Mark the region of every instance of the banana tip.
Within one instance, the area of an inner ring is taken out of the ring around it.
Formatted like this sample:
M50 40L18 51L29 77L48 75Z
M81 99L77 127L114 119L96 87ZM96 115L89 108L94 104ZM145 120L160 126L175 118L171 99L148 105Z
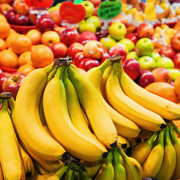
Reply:
M163 129L168 126L165 124L161 124L160 128Z
M115 143L110 144L111 149L112 148L116 148L117 144L117 141L113 142Z
M102 156L104 158L106 158L108 156L108 152L104 152Z

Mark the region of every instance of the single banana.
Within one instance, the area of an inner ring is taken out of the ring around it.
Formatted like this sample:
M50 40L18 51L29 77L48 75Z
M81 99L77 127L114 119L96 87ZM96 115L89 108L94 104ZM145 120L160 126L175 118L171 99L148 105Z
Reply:
M131 147L130 141L127 139L119 135L118 134L118 139L117 146L120 147L125 150L126 149Z
M176 180L180 179L180 141L177 137L174 131L174 126L170 126L170 131L171 139L176 155L176 164L175 169L172 176L170 180Z
M126 180L141 180L142 178L142 170L141 166L134 158L130 157L127 156L124 151L120 148L118 148L119 153L121 156L123 160L123 162L122 163L126 171Z
M156 177L156 176L158 173L162 165L164 156L164 130L160 132L158 139L158 143L151 151L149 155L146 160L142 166L143 176L143 178L150 177Z
M1 126L0 134L0 156L1 164L3 172L4 178L6 180L25 180L25 172L21 154L20 151L19 145L17 139L12 122L10 116L8 112L8 100L6 99L4 99L2 104L2 108L0 112L0 128Z
M50 177L54 175L55 173L54 172L43 175L41 175L37 172L36 171L34 176L27 179L28 180L45 180Z
M70 167L66 173L65 178L64 176L64 180L72 180L74 169L73 167Z
M107 80L105 89L106 95L106 97L108 101L112 106L115 109L120 113L122 114L133 121L134 122L139 126L147 130L154 131L159 131L164 128L166 127L165 122L159 115L145 108L139 104L137 103L126 95L124 93L119 83L117 71L119 62L115 62L114 64L113 62L113 69L110 75Z
M73 85L69 79L68 80L67 73L67 67L63 76L63 81L66 92L67 105L69 114L72 121L75 127L79 132L92 141L98 146L105 151L106 151L106 149L105 147L96 137L90 130L88 127L88 126L84 117L84 115L81 109L81 108L76 92Z
M0 162L0 180L4 180L3 174L1 164Z
M113 151L113 160L114 174L114 180L120 180L120 179L122 180L126 180L126 171L123 165L120 161L119 157L119 153L116 147Z
M137 160L140 164L140 165L144 165L143 164L147 158L151 151L153 146L153 142L157 135L157 132L154 132L153 135L152 135L145 141L136 146L134 146L136 147L132 149L132 152L131 157Z
M45 131L41 123L39 115L39 109L40 99L47 82L49 72L51 72L53 64L52 64L44 68L40 68L33 71L29 74L27 76L24 80L19 89L16 99L14 114L14 119L13 121L17 132L20 138L27 148L31 150L33 154L34 154L40 158L49 161L54 161L62 159L62 156L65 152L64 148Z
M112 163L112 151L111 149L108 153L108 155L104 161L104 162L101 167L101 168L98 173L94 179L95 180L114 180L114 169Z
M110 106L106 101L103 96L101 92L102 92L100 88L101 84L103 87L104 81L102 84L103 79L103 75L104 73L109 74L109 70L113 69L112 68L108 69L108 73L106 71L109 66L109 65L113 63L108 59L106 59L100 66L96 67L93 68L86 72L85 77L87 77L95 87L101 97L102 100L105 106L111 117L116 128L118 134L125 137L132 138L137 137L141 130L140 129L134 122L122 115ZM104 79L106 79L105 76ZM105 82L107 81L105 80L104 80Z
M64 85L62 78L63 74L64 66L63 66L58 69L58 70L55 76L47 85L44 91L43 102L44 111L47 124L50 131L53 136L67 151L68 152L74 156L80 159L83 159L87 161L94 161L99 160L107 156L107 150L101 146L101 147L96 145L98 144L87 138L76 129L71 121L67 107L66 97L66 93Z
M40 175L44 175L50 173L45 169L40 165L40 164L35 161L34 160L34 164L35 168Z
M165 140L164 157L163 162L161 167L157 175L156 176L157 179L160 180L170 180L173 174L176 167L176 153L173 146L171 142L169 127L168 126L165 130Z
M122 67L122 65L120 62L119 78L120 84L125 94L132 99L138 103L151 111L152 111L158 114L162 117L168 120L175 120L180 119L180 106L175 103L172 102L159 96L152 93L146 90L134 82L124 71Z
M112 120L99 94L96 89L90 81L85 77L77 71L77 67L71 64L68 69L68 72L70 79L73 84L77 94L80 102L89 120L92 127L94 133L100 142L106 146L108 148L112 148L116 147L117 143L117 132Z

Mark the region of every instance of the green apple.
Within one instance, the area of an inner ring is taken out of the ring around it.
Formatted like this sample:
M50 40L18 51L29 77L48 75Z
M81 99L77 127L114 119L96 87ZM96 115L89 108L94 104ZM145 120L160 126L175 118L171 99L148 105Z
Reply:
M62 3L57 3L56 6L59 7L60 7Z
M139 58L138 61L140 65L142 71L143 70L147 70L151 71L152 70L155 68L156 68L156 63L154 59L152 57L148 56L143 56Z
M49 8L49 13L50 13L55 10L60 8L56 6L53 6Z
M99 17L95 16L92 16L90 17L85 21L93 24L95 24L93 25L97 28L95 29L99 29L101 27L101 23Z
M133 42L129 39L127 38L124 38L118 42L124 44L127 46L127 47L129 51L129 52L133 50L135 46Z
M85 31L90 31L94 33L96 33L96 26L95 28L94 24L86 22L82 23L79 25L79 32L81 33Z
M119 41L125 37L127 31L126 27L123 23L119 22L114 22L116 23L111 24L109 28L109 33L111 37L117 41Z
M94 10L94 6L92 2L85 0L87 1L83 1L79 4L83 5L86 11L86 17L84 18L87 18L91 16L92 16Z
M152 41L148 38L142 38L138 40L136 44L135 49L139 57L144 56L151 56L152 53L154 48Z
M126 45L122 43L118 42L115 44L122 47L125 49L126 53L129 53L129 51Z
M132 51L128 53L126 57L126 59L134 59L138 60L139 58L136 51Z
M101 44L105 47L108 52L110 48L116 45L116 41L114 39L106 37L104 37L100 39Z
M174 63L170 58L166 57L160 57L162 58L158 59L157 63L156 61L157 67L162 67L167 69L170 68L174 68Z
M152 52L151 55L151 56L156 62L161 58L160 54L156 52Z
M173 79L174 82L176 78L180 75L180 71L177 69L172 68L168 68L168 69L172 75Z

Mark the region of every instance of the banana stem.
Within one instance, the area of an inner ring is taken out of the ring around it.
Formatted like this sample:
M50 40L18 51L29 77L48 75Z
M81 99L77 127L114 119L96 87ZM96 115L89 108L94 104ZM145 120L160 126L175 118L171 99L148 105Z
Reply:
M158 132L154 132L149 138L147 141L152 142L155 138L157 136Z
M113 61L111 61L110 57L106 59L98 68L102 70L103 73L107 67L111 65Z
M69 165L67 165L63 164L60 168L55 174L55 176L58 176L59 178L59 180L68 169L69 167Z
M180 130L174 123L173 127L174 126L175 131L178 135L179 137L180 135Z
M8 99L4 99L2 102L2 107L1 111L8 111Z
M43 68L44 72L45 70L47 74L50 74L53 69L54 71L55 65L54 67L54 62L49 65Z
M126 158L127 156L123 150L119 147L118 146L118 151L121 156L123 159L124 160L126 161Z
M58 68L56 73L54 77L59 79L59 77L60 79L63 72L65 67L63 66L62 66Z
M158 144L161 144L164 148L164 134L166 129L165 129L161 131L159 135Z
M170 131L171 137L173 141L173 145L174 143L178 143L179 140L176 135L174 131L175 130L174 126L170 126Z

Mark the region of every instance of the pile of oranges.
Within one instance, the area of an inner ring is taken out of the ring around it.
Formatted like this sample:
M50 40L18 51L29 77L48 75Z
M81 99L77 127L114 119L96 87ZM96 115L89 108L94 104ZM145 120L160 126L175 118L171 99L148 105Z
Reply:
M29 31L26 35L17 33L12 29L11 28L6 19L1 13L0 16L0 66L6 68L17 69L18 72L21 72L27 75L28 74L32 71L37 68L42 68L48 65L54 61L54 57L53 53L49 47L40 43L42 34L38 30L34 29ZM35 37L33 37L33 33Z

